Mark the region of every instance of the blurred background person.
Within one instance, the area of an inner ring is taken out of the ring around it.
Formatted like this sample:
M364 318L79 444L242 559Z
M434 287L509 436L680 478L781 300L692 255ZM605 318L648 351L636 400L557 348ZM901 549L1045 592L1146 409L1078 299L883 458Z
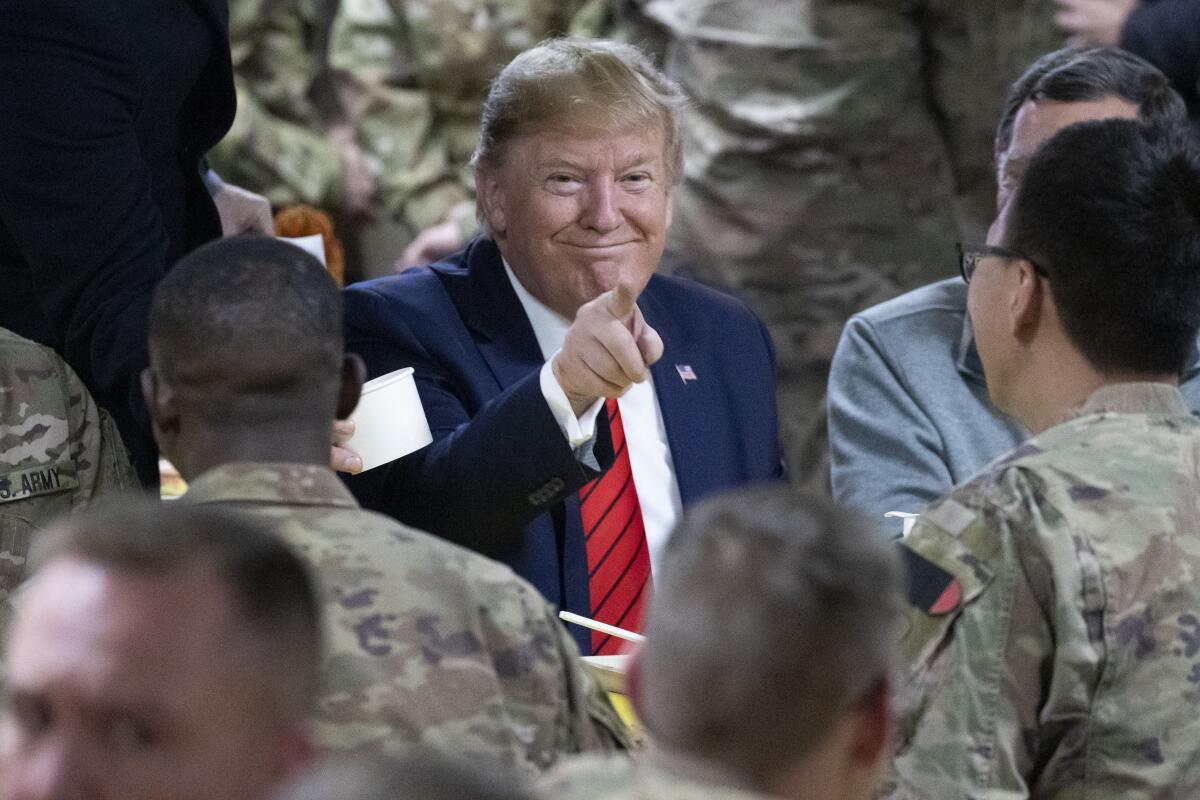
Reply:
M320 639L317 601L304 564L271 535L239 517L209 509L152 506L125 499L121 505L63 520L40 540L33 575L22 590L6 642L6 698L0 721L0 795L10 800L106 799L137 800L263 800L309 762L312 750L305 716L319 676Z
M634 655L629 680L635 707L649 737L649 753L633 763L585 756L565 763L541 779L543 796L557 800L717 799L865 800L871 796L891 753L891 697L895 626L902 588L899 553L859 519L817 494L778 485L740 489L711 498L688 510L671 539L665 567L657 583L646 626L646 639Z
M211 163L225 178L258 188L277 209L306 203L335 214L343 224L369 212L373 197L372 180L347 120L343 119L328 59L330 29L340 0L231 0L229 39L239 108L231 129L210 154Z

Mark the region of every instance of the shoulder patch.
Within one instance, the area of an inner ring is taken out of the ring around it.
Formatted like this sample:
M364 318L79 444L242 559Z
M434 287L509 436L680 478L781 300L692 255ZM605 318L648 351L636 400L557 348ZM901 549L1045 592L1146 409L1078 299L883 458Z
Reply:
M921 514L923 519L954 536L959 536L976 518L977 514L961 504L952 498L948 498Z
M963 588L956 577L933 562L908 547L900 545L907 573L907 598L910 605L928 614L936 616L954 612L963 602Z

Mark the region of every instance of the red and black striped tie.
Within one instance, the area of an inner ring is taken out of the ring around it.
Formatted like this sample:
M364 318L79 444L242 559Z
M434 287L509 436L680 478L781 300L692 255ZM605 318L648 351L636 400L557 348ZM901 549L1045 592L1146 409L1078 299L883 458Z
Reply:
M643 608L650 588L650 563L643 520L634 483L621 417L616 399L607 399L606 404L615 458L611 468L580 489L582 521L585 533L592 617L598 621L635 631L641 630ZM605 634L593 631L592 652L596 655L620 653L623 642Z

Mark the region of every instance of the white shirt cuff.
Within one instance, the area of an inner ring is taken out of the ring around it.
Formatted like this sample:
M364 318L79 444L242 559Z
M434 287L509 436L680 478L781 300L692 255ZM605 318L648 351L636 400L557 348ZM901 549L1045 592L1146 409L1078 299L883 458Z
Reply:
M540 374L540 388L550 410L572 449L579 458L586 459L591 453L596 431L596 418L603 405L603 398L599 399L580 416L576 416L564 391L553 374L553 357L542 366ZM578 452L586 446L585 454Z

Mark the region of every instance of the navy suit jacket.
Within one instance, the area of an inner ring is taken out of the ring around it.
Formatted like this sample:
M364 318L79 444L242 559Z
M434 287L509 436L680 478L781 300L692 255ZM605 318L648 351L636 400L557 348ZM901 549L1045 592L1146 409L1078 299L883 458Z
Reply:
M578 463L541 393L538 374L544 360L531 326L505 272L498 249L489 239L478 239L446 262L351 286L346 291L347 349L364 357L371 377L411 365L434 438L433 445L404 458L346 480L362 504L506 562L562 609L589 614L587 567L577 490L598 474ZM662 336L666 352L652 372L684 506L720 489L781 477L782 465L778 441L773 352L765 326L741 302L686 280L655 275L637 302L646 320ZM594 451L602 469L612 464L611 440L601 414ZM588 633L579 628L577 638L583 651L589 652ZM690 367L696 379L682 380L678 366Z

